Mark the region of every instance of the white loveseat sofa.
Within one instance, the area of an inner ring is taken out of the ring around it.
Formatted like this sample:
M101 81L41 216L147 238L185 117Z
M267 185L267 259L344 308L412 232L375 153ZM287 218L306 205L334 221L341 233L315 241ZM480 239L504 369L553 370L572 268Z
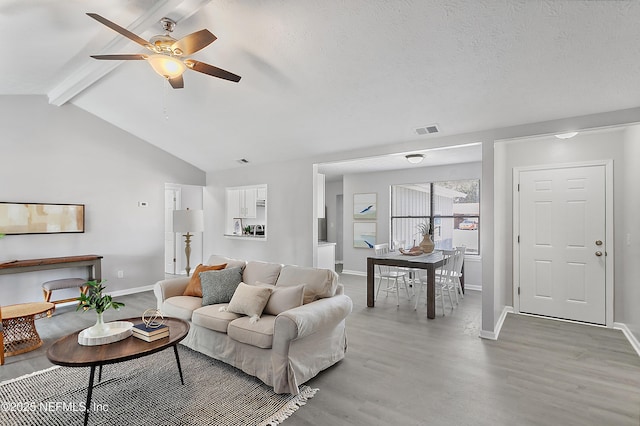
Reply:
M299 394L299 386L345 357L347 344L346 339L345 321L352 308L352 300L346 296L335 272L329 270L234 259L214 255L209 258L207 265L227 264L226 268L242 266L242 282L252 285L272 285L276 288L304 284L304 304L275 315L263 314L257 322L251 321L249 317L223 311L228 304L217 304L202 306L202 298L182 295L189 281L188 276L156 282L154 288L158 308L166 315L190 321L191 328L187 336L181 343L190 348L222 361L258 378L273 388L276 393Z

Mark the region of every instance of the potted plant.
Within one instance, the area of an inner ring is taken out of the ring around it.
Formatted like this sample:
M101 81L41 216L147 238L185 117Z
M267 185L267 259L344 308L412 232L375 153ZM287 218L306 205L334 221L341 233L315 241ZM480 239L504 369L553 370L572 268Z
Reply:
M97 318L96 324L88 329L88 334L95 336L102 335L105 331L105 327L103 319L103 312L111 307L117 310L126 305L123 303L114 301L111 295L105 294L103 292L105 288L102 284L104 281L98 282L95 280L91 280L85 283L88 288L87 293L81 293L79 299L78 297L79 304L76 311L82 309L83 311L92 310L96 310Z
M419 233L423 236L423 240L420 242L419 246L424 253L431 253L434 249L435 245L431 238L431 226L429 222L424 222L417 225Z

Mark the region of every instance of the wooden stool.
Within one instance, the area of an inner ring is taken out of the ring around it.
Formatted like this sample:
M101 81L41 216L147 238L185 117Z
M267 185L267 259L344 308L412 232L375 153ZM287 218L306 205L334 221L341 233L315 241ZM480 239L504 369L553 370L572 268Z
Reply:
M36 302L34 303L27 303L5 306L2 309L3 319L2 317L3 341L2 356L0 364L4 363L4 355L9 356L21 354L36 349L42 345L42 341L36 330L34 321L45 316L50 316L55 307L54 303L42 302Z
M45 302L51 302L55 304L63 303L67 302L76 301L77 298L70 298L53 301L50 300L52 292L56 290L71 288L79 288L82 293L86 294L88 290L88 286L86 286L87 279L75 278L67 278L65 279L61 279L44 282L42 286L44 297Z

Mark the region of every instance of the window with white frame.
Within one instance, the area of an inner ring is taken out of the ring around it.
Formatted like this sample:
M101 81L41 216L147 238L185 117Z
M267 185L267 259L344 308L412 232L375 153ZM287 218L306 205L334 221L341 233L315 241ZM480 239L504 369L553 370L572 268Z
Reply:
M394 248L398 245L403 245L407 248L418 245L423 238L418 230L419 223L431 223L432 237L437 249L445 249L465 245L467 254L479 254L479 179L394 185L391 186L391 240L394 244Z

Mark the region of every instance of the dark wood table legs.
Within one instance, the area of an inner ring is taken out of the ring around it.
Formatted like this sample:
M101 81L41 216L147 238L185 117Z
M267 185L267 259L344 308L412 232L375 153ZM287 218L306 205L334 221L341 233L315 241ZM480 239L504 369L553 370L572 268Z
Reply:
M375 291L374 287L375 275L375 265L385 265L405 268L426 270L427 276L427 318L434 319L436 311L435 302L435 284L436 278L435 274L436 268L441 267L444 263L444 258L439 254L425 255L415 257L398 255L369 257L367 259L367 307L375 307Z
M178 352L177 345L174 345L173 347L177 365L181 381L181 384L184 385L183 374L181 368L181 366Z
M375 307L374 280L374 259L370 258L367 258L367 305L369 307Z
M86 403L85 407L84 426L87 426L88 422L89 414L90 411L92 394L94 381L95 371L96 366L92 365L90 368L90 372L89 383L88 387ZM101 374L101 370L102 366L100 366L100 376Z
M435 279L436 281L435 272L435 268L432 267L427 269L427 295L426 293L427 301L427 319L435 319Z
M92 394L94 385L94 381L95 373L96 366L99 368L98 377L98 383L102 382L101 381L102 373L102 369L103 365L101 363L100 365L91 365L90 368L89 382L87 390L87 396L86 400L84 422L84 426L87 426L88 422L89 414L91 407ZM173 345L174 353L181 382L182 385L184 385L184 381L177 346L177 344Z

